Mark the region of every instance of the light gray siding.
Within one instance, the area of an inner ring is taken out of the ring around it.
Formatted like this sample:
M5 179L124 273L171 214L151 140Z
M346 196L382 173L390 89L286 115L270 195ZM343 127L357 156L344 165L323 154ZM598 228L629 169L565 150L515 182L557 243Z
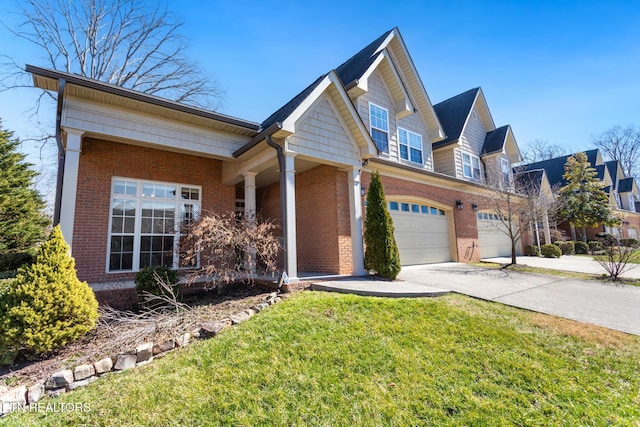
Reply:
M456 170L455 168L456 164L454 156L454 149L442 149L433 153L434 163L434 171L445 174L451 176L456 176Z
M421 135L423 142L423 164L425 169L433 170L433 159L430 140L427 128L421 117L418 113L414 113L399 120L398 121L398 126L410 131ZM398 159L403 162L407 161L401 160L398 152ZM406 162L410 164L414 165L416 163Z
M477 156L480 156L483 146L487 131L483 126L475 107L474 107L471 112L465 127L464 128L460 137L461 147L466 150Z
M310 112L301 118L301 122L296 125L296 132L288 141L288 150L311 157L327 160L332 162L355 165L360 165L361 161L359 152L354 145L332 105L327 98L322 98Z

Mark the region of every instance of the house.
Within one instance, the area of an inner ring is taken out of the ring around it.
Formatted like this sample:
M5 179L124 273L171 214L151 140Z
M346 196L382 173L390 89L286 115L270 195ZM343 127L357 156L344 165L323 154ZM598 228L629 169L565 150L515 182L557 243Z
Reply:
M618 160L604 161L602 154L597 148L585 151L589 164L594 168L597 177L603 184L604 191L608 194L610 206L621 219L621 227L602 226L595 229L587 229L587 237L591 239L599 232L606 232L614 235L619 238L633 238L638 239L640 226L640 213L637 209L637 205L640 200L640 193L635 178L625 176ZM538 170L544 170L550 186L556 191L567 183L563 176L564 172L564 167L571 154L529 164L517 166L517 170L522 173ZM573 233L567 223L559 227Z
M179 268L179 223L191 221L202 211L228 212L241 209L280 221L285 249L282 267L294 283L309 274L364 276L363 217L364 197L373 169L381 173L403 265L449 261L475 261L484 255L510 254L510 243L482 230L481 223L498 221L487 203L492 191L478 176L494 163L507 173L511 171L502 163L519 161L520 155L510 126L495 128L481 89L472 90L459 111L447 111L448 100L434 108L397 27L381 36L338 67L322 75L264 121L257 123L172 102L68 73L28 66L36 87L58 92L57 137L60 151L59 184L56 213L77 264L79 278L88 281L100 299L115 305L127 304L135 272L147 265L161 264Z

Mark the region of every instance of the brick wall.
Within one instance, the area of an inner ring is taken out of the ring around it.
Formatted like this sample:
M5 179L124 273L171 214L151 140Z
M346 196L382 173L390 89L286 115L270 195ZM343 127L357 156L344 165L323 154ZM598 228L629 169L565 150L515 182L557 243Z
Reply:
M352 270L352 260L350 226L350 212L348 194L348 178L346 172L337 170L335 167L323 165L296 175L297 259L299 271L316 272L335 274L350 274Z
M84 138L80 160L73 243L73 255L76 260L79 279L92 283L132 280L134 273L105 273L106 265L111 183L113 176L196 185L202 186L202 211L232 212L235 205L235 187L223 185L221 181L221 161L108 141Z

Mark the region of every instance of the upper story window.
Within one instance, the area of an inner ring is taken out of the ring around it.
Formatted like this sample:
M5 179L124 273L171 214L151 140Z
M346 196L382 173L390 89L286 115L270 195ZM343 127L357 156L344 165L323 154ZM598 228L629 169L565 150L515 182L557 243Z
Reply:
M423 162L423 148L421 135L398 127L400 158L409 161L422 164Z
M629 206L629 210L633 212L635 212L635 202L634 197L632 193L629 193L628 196Z
M389 125L388 112L387 110L372 103L369 104L370 110L370 121L372 138L376 146L383 152L388 153L389 133Z
M480 180L481 178L480 161L479 157L473 155L468 153L462 153L463 173L464 177L469 178L475 180Z
M107 270L111 272L136 271L150 265L164 265L174 269L179 268L179 243L182 228L198 218L201 202L201 187L166 183L148 182L128 179L114 178L112 186L109 241Z
M614 194L616 202L618 208L622 208L622 205L619 193L616 191L614 191Z

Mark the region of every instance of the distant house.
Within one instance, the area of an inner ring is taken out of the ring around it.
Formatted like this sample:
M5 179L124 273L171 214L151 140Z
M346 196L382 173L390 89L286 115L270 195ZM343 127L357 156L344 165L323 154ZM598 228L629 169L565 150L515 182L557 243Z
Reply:
M585 151L588 161L595 170L598 178L603 184L603 189L609 196L610 207L622 218L621 227L612 227L602 226L596 229L587 230L588 238L593 238L596 232L607 232L621 238L633 238L638 239L640 226L640 212L638 208L640 203L640 193L635 178L625 176L618 160L604 161L601 152L597 149ZM519 166L516 168L520 173L537 170L544 170L550 186L556 190L568 183L563 177L565 164L573 154ZM563 228L570 233L570 228L566 223Z
M451 261L471 262L486 256L510 255L510 241L483 227L483 223L498 221L487 200L486 171L496 166L510 180L511 164L520 161L520 154L510 126L496 128L480 87L433 106L397 27L385 33L341 65L318 78L260 124L172 102L64 72L28 66L36 87L59 92L60 138L63 148L62 183L57 208L62 229L76 259L79 278L88 281L101 299L116 304L126 304L134 273L144 266L158 264L179 268L179 225L207 211L224 212L242 210L278 220L285 232L283 268L294 282L312 275L364 275L363 221L364 197L373 169L381 173L403 265Z

